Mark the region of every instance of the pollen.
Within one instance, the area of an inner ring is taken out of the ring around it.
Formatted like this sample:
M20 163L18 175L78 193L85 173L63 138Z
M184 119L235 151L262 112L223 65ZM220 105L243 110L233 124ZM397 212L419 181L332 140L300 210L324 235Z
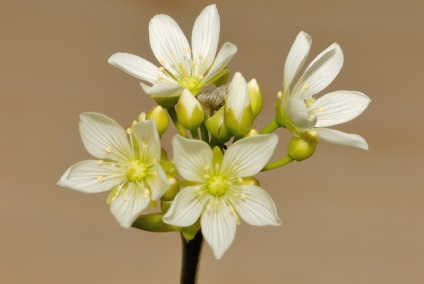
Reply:
M130 135L133 133L132 128L127 128L126 132L129 136Z
M306 82L305 82L303 86L304 89L307 90L310 88L310 84Z
M104 149L107 153L111 153L112 151L110 147L105 147Z

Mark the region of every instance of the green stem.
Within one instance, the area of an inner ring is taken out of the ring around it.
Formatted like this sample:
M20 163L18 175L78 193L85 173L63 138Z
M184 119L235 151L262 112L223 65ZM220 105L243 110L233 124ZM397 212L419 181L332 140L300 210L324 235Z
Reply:
M270 122L261 132L261 134L267 134L271 133L280 127L280 125L275 121L277 120L274 120Z
M294 160L289 156L287 154L287 156L278 161L267 164L261 171L265 171L270 170L284 166L288 164Z
M168 109L168 112L172 120L178 131L180 135L186 138L188 138L188 137L187 133L185 129L179 122L177 117L176 112L174 107Z
M208 131L204 122L203 122L200 127L201 137L203 141L209 144L209 135Z
M199 230L195 237L191 241L187 242L182 234L181 235L183 253L182 258L181 276L180 280L180 284L193 284L197 283L198 272L200 264L200 259L202 250L203 238L201 231Z
M191 134L193 139L199 139L199 137L198 130L196 129L192 129L194 130L190 130Z

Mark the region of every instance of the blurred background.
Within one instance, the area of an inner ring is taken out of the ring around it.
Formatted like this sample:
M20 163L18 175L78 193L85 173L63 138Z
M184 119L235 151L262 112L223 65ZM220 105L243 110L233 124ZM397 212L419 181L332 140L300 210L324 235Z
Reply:
M424 228L423 145L424 5L423 1L375 0L224 1L217 0L221 21L220 47L227 40L237 45L239 50L228 66L232 72L240 71L246 79L256 78L263 90L265 109L255 124L260 130L274 117L273 103L281 85L285 59L297 34L303 30L312 35L313 43L308 62L333 42L338 42L344 51L345 62L341 73L325 92L347 89L364 92L373 100L369 108L357 119L335 129L362 135L370 145L369 151L322 143L311 159L259 175L262 185L273 197L283 222L282 227L254 227L243 223L238 227L235 241L221 260L216 261L209 246L205 244L199 283L424 283ZM149 111L155 104L140 88L138 80L109 65L106 60L114 53L120 51L136 54L157 64L148 42L148 22L155 14L163 13L175 18L189 39L194 20L209 1L62 0L0 0L0 164L0 283L178 283L180 266L180 240L178 234L155 234L133 229L123 230L111 215L105 201L108 193L88 195L56 186L56 182L70 165L90 157L83 147L78 131L79 113L86 111L102 112L126 127L142 111ZM276 155L284 154L290 135L279 130L280 144ZM174 131L162 138L167 148Z

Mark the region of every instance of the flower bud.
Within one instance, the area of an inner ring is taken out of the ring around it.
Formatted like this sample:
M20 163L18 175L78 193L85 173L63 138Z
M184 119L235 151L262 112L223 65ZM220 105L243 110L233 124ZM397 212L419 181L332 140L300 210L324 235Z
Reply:
M160 136L164 134L167 129L169 125L169 121L168 116L165 110L160 106L156 106L150 111L146 114L146 119L150 120L154 120L156 123L157 129Z
M222 107L217 111L216 111L214 115L207 120L206 120L205 124L208 131L210 132L211 136L217 140L217 142L222 144L228 141L232 136L227 129L224 122L224 107Z
M288 150L288 154L293 160L300 161L304 160L312 156L316 149L316 146L318 142L317 138L315 133L307 132L300 135L302 136L296 137L292 137L289 143Z
M286 121L283 104L283 94L282 92L278 92L277 97L276 104L275 102L276 116L276 121L279 126L287 128L286 127L285 121Z
M258 116L262 109L262 97L260 89L256 79L251 79L247 84L249 92L251 108L252 108L252 113L255 119Z
M165 201L172 201L175 197L179 190L179 186L176 177L167 175L167 179L169 183L169 189L162 195L161 199Z
M244 136L249 132L252 127L254 118L250 102L250 98L248 89L247 84L245 80L241 74L237 72L234 76L228 88L228 95L225 101L225 112L224 119L225 125L230 132L234 135L239 137Z
M185 129L193 130L197 128L201 125L204 120L204 113L202 107L198 101L191 93L191 92L185 89L182 94L175 107L177 115L178 120Z

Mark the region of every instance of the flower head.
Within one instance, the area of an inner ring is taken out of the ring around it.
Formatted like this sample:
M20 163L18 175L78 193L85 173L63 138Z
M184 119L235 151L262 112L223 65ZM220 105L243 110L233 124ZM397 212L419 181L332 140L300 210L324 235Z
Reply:
M224 156L219 148L211 149L209 145L202 141L187 139L176 135L173 140L174 158L177 169L183 178L189 182L176 196L169 210L162 220L167 223L177 226L186 227L192 225L200 218L201 228L203 235L214 251L215 257L219 259L231 244L235 236L236 226L241 218L249 224L259 226L268 225L279 226L281 222L277 214L275 206L270 196L261 188L252 182L251 177L260 171L271 157L278 140L277 136L273 134L259 135L241 139L230 146Z
M109 58L109 63L119 68L133 76L153 85L149 86L142 83L143 88L147 94L160 97L179 96L185 88L196 94L202 90L205 86L213 82L225 73L225 67L237 50L236 46L230 43L225 43L215 59L219 38L220 28L219 15L215 5L208 5L201 13L195 22L192 33L191 47L179 26L170 16L161 14L154 17L149 23L150 43L153 53L162 66L158 67L146 60L135 55L124 53L116 53Z
M110 205L111 212L123 227L128 228L148 205L153 200L157 200L168 189L169 185L165 174L159 163L161 152L159 136L154 122L148 120L136 123L126 131L113 120L103 114L95 113L83 113L80 117L80 131L83 143L88 152L99 160L85 160L70 167L59 180L58 185L87 193L94 193L112 190L107 200ZM127 138L127 132L130 136L130 143Z
M277 110L277 122L291 131L297 136L307 135L315 138L316 142L320 139L333 143L361 148L368 149L367 143L361 136L325 128L352 120L361 114L371 101L365 94L354 91L338 91L327 94L317 99L312 97L328 86L338 74L343 64L343 52L337 43L333 44L316 57L309 65L296 83L294 79L304 64L311 45L311 38L306 32L301 32L297 37L290 51L285 64L283 90L279 93L276 106Z

